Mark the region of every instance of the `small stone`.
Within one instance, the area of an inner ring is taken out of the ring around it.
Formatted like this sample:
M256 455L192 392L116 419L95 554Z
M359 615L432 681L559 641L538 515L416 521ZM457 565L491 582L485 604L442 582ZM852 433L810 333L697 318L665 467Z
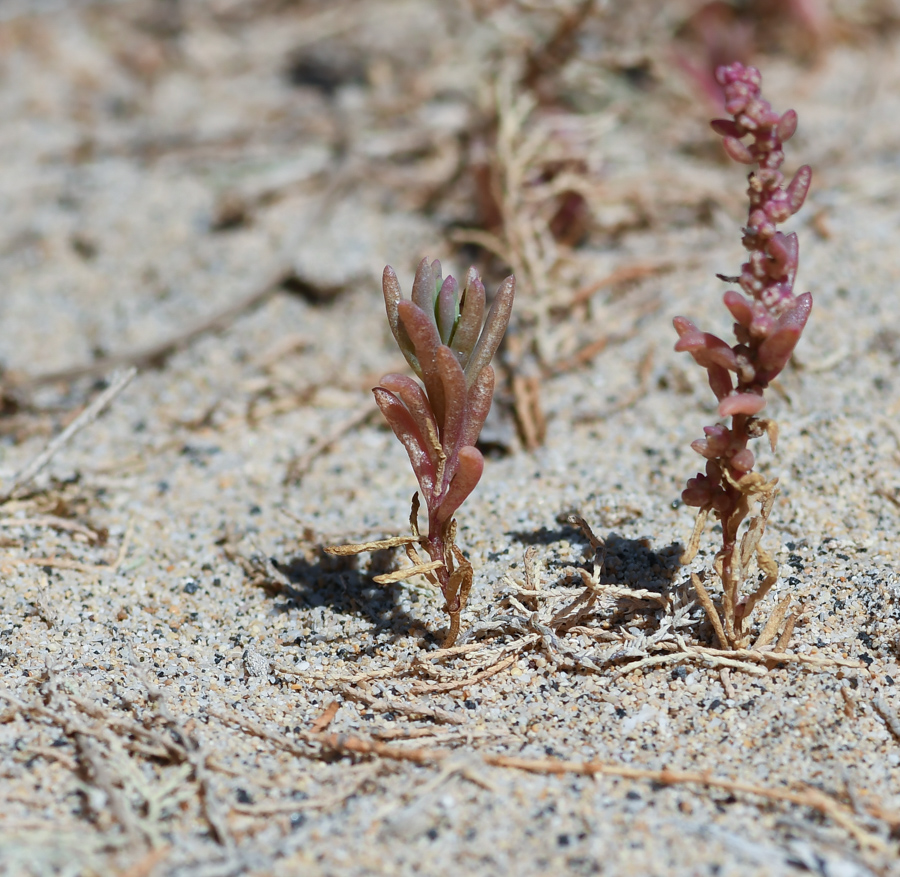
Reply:
M269 662L267 658L251 648L244 649L242 657L245 670L248 676L255 677L264 677L268 675L269 671Z

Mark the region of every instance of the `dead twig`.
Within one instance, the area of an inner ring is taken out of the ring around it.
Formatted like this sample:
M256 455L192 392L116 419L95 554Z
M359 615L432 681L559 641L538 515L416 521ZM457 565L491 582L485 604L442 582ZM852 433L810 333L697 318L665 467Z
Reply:
M792 804L812 809L846 830L863 849L883 853L889 850L888 844L859 822L852 808L820 790L801 784L792 787L774 787L713 775L711 771L695 771L643 768L600 760L572 761L559 758L534 759L488 753L476 753L476 757L485 765L543 775L558 775L605 776L658 783L663 786L678 785L693 785L761 798L768 801ZM246 733L271 742L281 749L302 757L315 757L317 752L308 745L317 744L325 753L364 755L393 761L436 766L459 754L451 749L406 748L352 735L303 733L297 735L302 744L279 733L272 732L251 719L230 711L210 709L209 714L229 724L236 725ZM869 815L887 822L893 829L900 825L900 819L880 805L866 804L865 809Z
M132 367L123 372L112 375L109 386L61 433L47 444L43 451L13 476L9 486L0 495L0 504L5 503L19 490L34 479L51 461L61 448L68 444L77 433L94 422L120 393L124 390L137 374L137 369Z
M580 762L554 758L534 759L483 753L479 756L486 765L544 775L606 776L654 782L664 786L675 785L693 785L763 798L768 801L787 803L810 808L845 829L863 849L883 853L889 849L886 842L859 823L852 809L826 793L805 785L794 788L765 786L740 780L714 776L711 771L694 771L642 768L596 760ZM332 734L322 740L323 748L330 752L373 756L395 761L409 762L421 765L438 765L456 754L450 749L404 749L377 741L351 736Z
M85 536L89 542L95 544L103 540L101 534L87 526L77 521L52 515L44 515L31 518L0 518L0 528L7 528L11 529L27 527L46 528L69 532Z
M29 557L17 558L9 557L5 558L5 562L15 565L24 565L72 570L88 574L98 574L108 572L116 573L120 568L126 557L134 531L134 523L133 518L129 523L116 557L111 564L91 564L65 557Z
M565 62L572 52L578 32L595 7L595 0L583 0L580 4L562 17L550 39L545 43L529 53L521 83L525 88L535 89L544 76Z
M148 843L152 842L152 837L135 817L134 813L108 765L108 761L98 747L95 741L87 734L76 731L72 736L84 777L105 794L114 818L130 838L135 842L139 837Z
M419 718L430 719L438 723L458 725L466 724L464 719L446 710L435 707L430 707L396 699L378 698L368 694L354 686L342 685L338 689L345 698L359 702L376 711L404 715L411 718ZM315 723L310 729L313 733L318 730Z
M436 692L446 692L475 685L495 675L510 666L517 658L521 648L517 648L515 652L491 666L472 676L466 677L449 682L441 683L427 683L419 682L413 683L412 690L416 694Z
M884 721L889 730L898 742L900 742L900 717L895 710L892 710L885 700L880 696L876 696L872 702L872 706L878 714Z
M200 798L206 820L219 844L228 849L233 849L235 844L224 817L219 808L206 763L207 756L198 740L187 732L180 721L172 713L161 689L149 678L140 665L129 646L126 652L134 673L139 678L156 710L167 726L171 735L180 749L183 760L190 764L194 778L200 790Z
M331 701L319 717L313 723L310 727L311 733L320 733L325 731L331 723L336 715L340 707L339 701Z

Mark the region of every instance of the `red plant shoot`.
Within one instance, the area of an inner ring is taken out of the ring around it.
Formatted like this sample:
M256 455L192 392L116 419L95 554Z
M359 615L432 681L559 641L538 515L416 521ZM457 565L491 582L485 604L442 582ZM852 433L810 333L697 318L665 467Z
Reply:
M779 169L784 161L783 145L797 130L797 114L791 109L779 115L760 94L761 77L758 69L737 63L717 68L716 76L725 93L725 108L734 118L713 120L712 129L723 137L725 152L736 162L758 166L749 176L749 215L742 242L749 255L738 277L719 277L737 283L742 291L728 290L723 301L734 319L735 345L701 330L683 316L673 320L679 338L675 350L688 352L708 373L709 384L718 401L718 414L731 425L716 424L704 428L705 438L694 441L691 447L707 460L705 470L689 480L682 496L684 502L699 509L698 525L685 559L695 553L701 528L711 511L722 525L722 545L714 561L723 585L722 618L709 615L723 647L742 647L750 642L745 623L753 608L777 580L777 566L758 544L775 496L776 480L769 482L753 470L755 458L748 441L767 433L774 449L777 432L776 424L759 416L766 404L763 392L787 364L811 313L811 294L794 295L793 287L798 265L798 241L795 233L785 234L776 228L801 208L811 182L811 169L803 165L787 185ZM753 594L743 598L737 593L753 555L765 577ZM739 541L738 531L755 497L762 509ZM788 608L786 601L776 612L777 620L763 631L769 641ZM700 597L709 614L713 605L698 577L693 576Z

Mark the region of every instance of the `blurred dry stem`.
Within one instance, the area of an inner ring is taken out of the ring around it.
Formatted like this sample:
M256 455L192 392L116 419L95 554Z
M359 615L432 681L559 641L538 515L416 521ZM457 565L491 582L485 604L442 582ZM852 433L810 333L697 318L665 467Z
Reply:
M642 768L603 760L573 761L557 758L533 759L481 751L476 757L476 764L539 774L601 776L657 783L661 786L690 785L760 798L769 803L784 803L810 808L848 832L863 852L870 853L886 853L890 848L880 834L868 827L851 806L816 788L800 783L792 787L776 787L718 776L709 771ZM407 748L347 734L304 732L302 736L303 744L271 731L244 716L225 710L210 710L212 715L253 735L304 758L318 757L318 753L365 756L424 765L439 765L453 759L457 753L450 749ZM885 811L883 807L863 805L866 816L893 829L900 825L900 816Z

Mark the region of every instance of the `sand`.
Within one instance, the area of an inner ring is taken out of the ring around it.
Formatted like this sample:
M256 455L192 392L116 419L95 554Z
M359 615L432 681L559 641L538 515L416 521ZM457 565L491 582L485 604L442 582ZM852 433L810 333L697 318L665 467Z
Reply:
M6 485L133 360L136 378L0 509L0 797L0 873L15 875L449 874L775 875L811 872L832 877L897 873L900 790L897 534L900 517L897 264L900 59L894 30L872 26L871 10L833 4L833 33L806 59L773 42L757 55L771 103L801 116L785 167L813 166L813 192L790 226L801 238L800 289L813 291L814 315L766 410L781 426L776 452L760 447L758 468L781 488L764 541L782 572L758 619L787 594L800 614L785 661L743 658L727 672L678 560L694 521L678 495L700 463L689 444L716 415L703 371L674 349L673 315L684 314L724 336L730 329L716 273L735 274L742 258L743 170L724 160L706 122L711 108L673 59L671 36L688 5L596 11L537 107L517 83L526 58L559 21L552 8L458 3L13 3L0 7L1 363L0 472ZM441 655L441 601L424 579L381 587L371 577L406 561L382 554L329 559L320 546L405 533L414 481L402 449L381 421L369 391L383 373L404 367L385 323L379 280L384 263L394 264L406 289L424 254L461 276L474 257L491 289L514 266L521 284L480 486L459 512L459 541L477 570L459 651ZM573 249L548 237L549 192L534 167L559 159L584 195L589 217ZM515 424L508 364L537 381L547 436L529 450ZM506 185L507 222L484 237L476 159ZM602 566L570 516L577 511L606 545ZM711 524L690 570L707 570L717 546ZM604 337L578 367L553 368ZM251 298L208 331L182 335ZM557 623L565 609L585 611L566 629ZM497 138L477 122L501 114ZM573 308L573 295L612 277ZM495 258L471 239L513 253Z

